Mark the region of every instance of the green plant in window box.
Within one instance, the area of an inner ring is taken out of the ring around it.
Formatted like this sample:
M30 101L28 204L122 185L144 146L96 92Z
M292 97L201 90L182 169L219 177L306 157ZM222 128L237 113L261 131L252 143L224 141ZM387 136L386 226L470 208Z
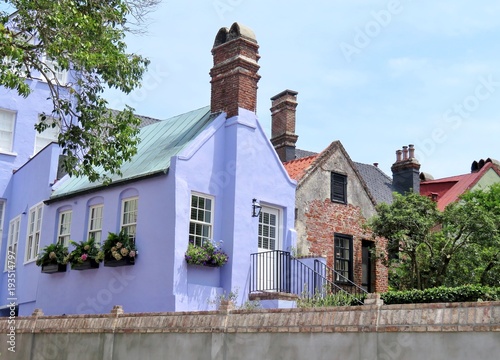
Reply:
M72 269L78 268L78 266L88 262L93 265L90 267L98 267L98 263L104 259L104 253L100 250L99 245L95 243L95 238L90 238L89 240L78 243L74 241L69 241L75 248L66 256L65 261L71 264Z
M56 265L56 270L58 266L64 266L64 270L66 262L65 259L68 254L68 248L63 245L64 244L58 243L54 243L48 245L44 247L37 257L36 261L36 265L42 267L42 272L45 267L52 265Z
M222 241L216 243L209 239L204 239L201 246L195 245L193 240L189 240L188 248L185 254L185 258L187 263L193 265L198 265L214 267L220 267L227 263L229 258L227 254L222 250Z
M128 265L133 265L138 254L134 239L128 235L125 231L121 230L119 234L113 233L109 233L107 238L102 246L102 250L104 255L105 266L113 266L112 263L118 261L126 261Z

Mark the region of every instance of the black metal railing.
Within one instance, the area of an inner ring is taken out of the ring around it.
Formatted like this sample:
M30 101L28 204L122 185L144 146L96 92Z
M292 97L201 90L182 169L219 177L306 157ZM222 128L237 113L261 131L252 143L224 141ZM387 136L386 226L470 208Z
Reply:
M353 283L354 287L338 284L333 281L330 271L335 271L325 266L320 261L315 260L313 269L294 257L289 252L277 250L251 254L250 284L249 293L262 292L281 292L295 294L304 298L323 297L328 295L341 293L347 295L358 295L358 288L364 291ZM349 290L356 289L354 294ZM361 299L355 302L362 303Z
M346 291L346 292L359 298L363 298L368 292L364 289L340 273L329 267L325 264L318 260L314 260L314 270L323 276L336 286L336 288L339 287Z

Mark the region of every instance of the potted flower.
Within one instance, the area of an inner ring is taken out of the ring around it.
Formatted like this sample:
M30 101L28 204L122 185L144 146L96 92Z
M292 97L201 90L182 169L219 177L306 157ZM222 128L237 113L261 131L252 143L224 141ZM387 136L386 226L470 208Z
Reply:
M102 251L101 252L93 237L90 239L79 243L72 241L69 242L76 247L69 254L65 259L65 260L71 264L71 269L76 270L83 270L95 268L99 268L99 262L103 261L104 255Z
M108 267L112 267L130 265L135 265L135 259L138 254L134 239L129 236L126 232L122 230L118 234L110 232L102 247L102 250L104 254L104 266Z
M36 265L41 267L41 273L48 273L65 272L67 267L66 265L65 258L68 254L68 248L60 243L54 243L46 246L42 250L38 255L36 261Z
M199 265L213 267L220 267L227 263L229 258L227 254L222 250L222 241L217 243L209 239L204 239L201 246L194 245L194 241L190 240L187 250L185 254L185 258L187 263L193 265Z

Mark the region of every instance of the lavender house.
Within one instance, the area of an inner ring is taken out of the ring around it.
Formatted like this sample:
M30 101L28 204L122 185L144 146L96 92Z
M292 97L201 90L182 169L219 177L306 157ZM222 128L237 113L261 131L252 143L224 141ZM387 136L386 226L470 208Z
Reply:
M44 207L43 201L51 195L51 186L58 178L59 147L51 143L57 139L59 127L50 128L39 134L34 127L43 113L50 114L52 110L52 103L47 99L50 95L47 83L32 72L32 78L26 80L34 92L25 99L15 92L1 87L0 96L0 267L0 314L9 314L14 307L17 312L17 306L12 307L12 303L19 303L20 298L27 302L34 302L39 271L34 263L40 246L40 225ZM64 84L69 74L64 72L56 72L57 79ZM60 88L63 97L65 89Z
M91 232L105 238L109 232L116 233L125 228L134 235L139 254L133 266L103 267L81 271L69 269L65 272L43 275L33 261L25 263L18 257L16 272L20 278L17 299L20 315L30 315L35 308L41 308L45 314L108 313L114 305L122 305L127 312L181 311L210 309L218 295L237 291L239 305L248 300L251 278L257 276L262 284L274 273L261 270L257 275L251 264L251 254L269 250L289 250L295 246L294 217L295 183L287 174L255 115L258 75L258 45L252 30L236 23L229 29L223 28L217 34L213 49L214 65L211 71L211 106L195 110L142 128L139 149L133 160L122 167L122 176L114 176L111 186L89 182L84 178L63 178L53 186L51 195L47 190L51 179L56 177L52 170L41 178L39 164L46 164L48 169L56 169L57 145L51 145L27 164L12 181L15 185L8 200L20 198L27 178L36 178L45 185L35 185L33 200L13 200L20 205L26 202L35 204L42 199L39 226L40 248L60 240L86 241ZM222 241L222 248L229 256L229 262L218 268L188 265L184 257L190 239L196 242L204 238ZM25 251L29 238L26 230L18 233L18 253ZM22 214L19 229L28 228ZM9 294L2 292L4 303ZM2 254L7 250L3 243ZM5 275L1 284L6 284Z

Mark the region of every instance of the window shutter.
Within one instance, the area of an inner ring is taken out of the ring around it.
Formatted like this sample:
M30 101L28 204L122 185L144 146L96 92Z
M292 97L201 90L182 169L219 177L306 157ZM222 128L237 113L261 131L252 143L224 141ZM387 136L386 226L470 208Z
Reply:
M336 202L347 203L347 176L335 173L332 173L331 180L331 200Z

